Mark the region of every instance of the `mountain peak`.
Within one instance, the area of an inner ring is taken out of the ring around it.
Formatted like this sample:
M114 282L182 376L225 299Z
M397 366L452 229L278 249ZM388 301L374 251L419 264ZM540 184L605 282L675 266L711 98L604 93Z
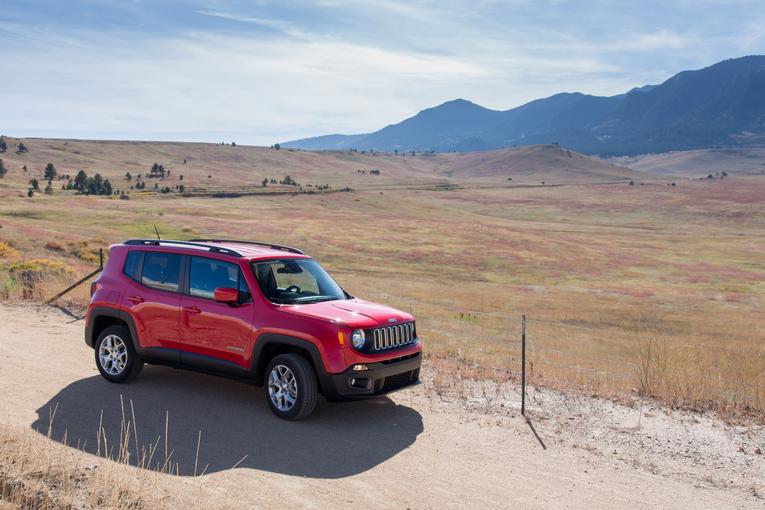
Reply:
M471 101L462 98L459 98L444 102L436 106L422 110L420 113L432 110L490 110Z
M475 103L466 99L462 98L455 98L457 99L450 100L438 105L439 107L448 106L480 106Z

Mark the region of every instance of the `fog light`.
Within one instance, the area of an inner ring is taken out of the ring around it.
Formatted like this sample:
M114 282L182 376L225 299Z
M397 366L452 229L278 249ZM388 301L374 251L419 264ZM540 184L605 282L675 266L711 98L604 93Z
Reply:
M368 370L368 366L365 364L355 364L357 365L353 365L352 370L355 371L364 371Z
M352 388L361 389L369 389L370 385L370 379L365 377L360 378L351 378L349 382Z

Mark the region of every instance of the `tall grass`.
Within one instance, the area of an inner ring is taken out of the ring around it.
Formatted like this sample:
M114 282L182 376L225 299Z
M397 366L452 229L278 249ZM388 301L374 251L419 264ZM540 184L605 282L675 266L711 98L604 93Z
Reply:
M151 478L166 475L204 475L208 467L200 464L199 453L203 432L198 433L193 472L183 472L179 463L173 460L173 451L170 447L170 416L166 412L164 434L143 444L140 439L132 400L126 405L121 396L120 401L121 420L117 437L110 438L102 422L103 412L97 426L95 456L81 455L85 450L84 443L70 444L67 431L60 437L53 436L57 406L49 410L48 429L44 436L6 425L0 425L0 502L4 501L20 508L46 509L51 508L94 508L125 509L164 508L168 506L155 489L156 481ZM61 445L51 441L40 441L41 436L58 441ZM129 466L140 468L139 471L124 469Z

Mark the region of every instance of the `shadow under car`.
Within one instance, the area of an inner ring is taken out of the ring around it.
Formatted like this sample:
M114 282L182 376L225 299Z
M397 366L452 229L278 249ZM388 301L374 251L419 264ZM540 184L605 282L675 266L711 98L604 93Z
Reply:
M38 418L31 426L40 433L93 454L109 450L111 459L116 456L126 425L130 421L130 464L136 464L136 450L148 452L150 445L158 445L148 469L162 469L166 450L172 466L177 465L179 475L193 475L196 462L197 472L211 473L236 467L249 468L291 475L321 478L338 478L357 474L372 468L412 445L423 430L422 415L409 407L397 404L385 397L369 400L331 404L320 398L316 413L305 421L291 422L277 419L269 409L262 389L240 382L197 373L157 366L146 366L140 377L129 384L112 384L97 376L81 379L65 387L37 411ZM99 436L99 422L104 432Z

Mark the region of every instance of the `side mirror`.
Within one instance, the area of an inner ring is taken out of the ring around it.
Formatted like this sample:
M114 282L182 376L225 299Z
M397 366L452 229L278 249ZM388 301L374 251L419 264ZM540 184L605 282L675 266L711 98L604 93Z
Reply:
M239 300L239 293L237 289L231 288L221 287L214 290L214 300L218 302L230 304L237 304Z

